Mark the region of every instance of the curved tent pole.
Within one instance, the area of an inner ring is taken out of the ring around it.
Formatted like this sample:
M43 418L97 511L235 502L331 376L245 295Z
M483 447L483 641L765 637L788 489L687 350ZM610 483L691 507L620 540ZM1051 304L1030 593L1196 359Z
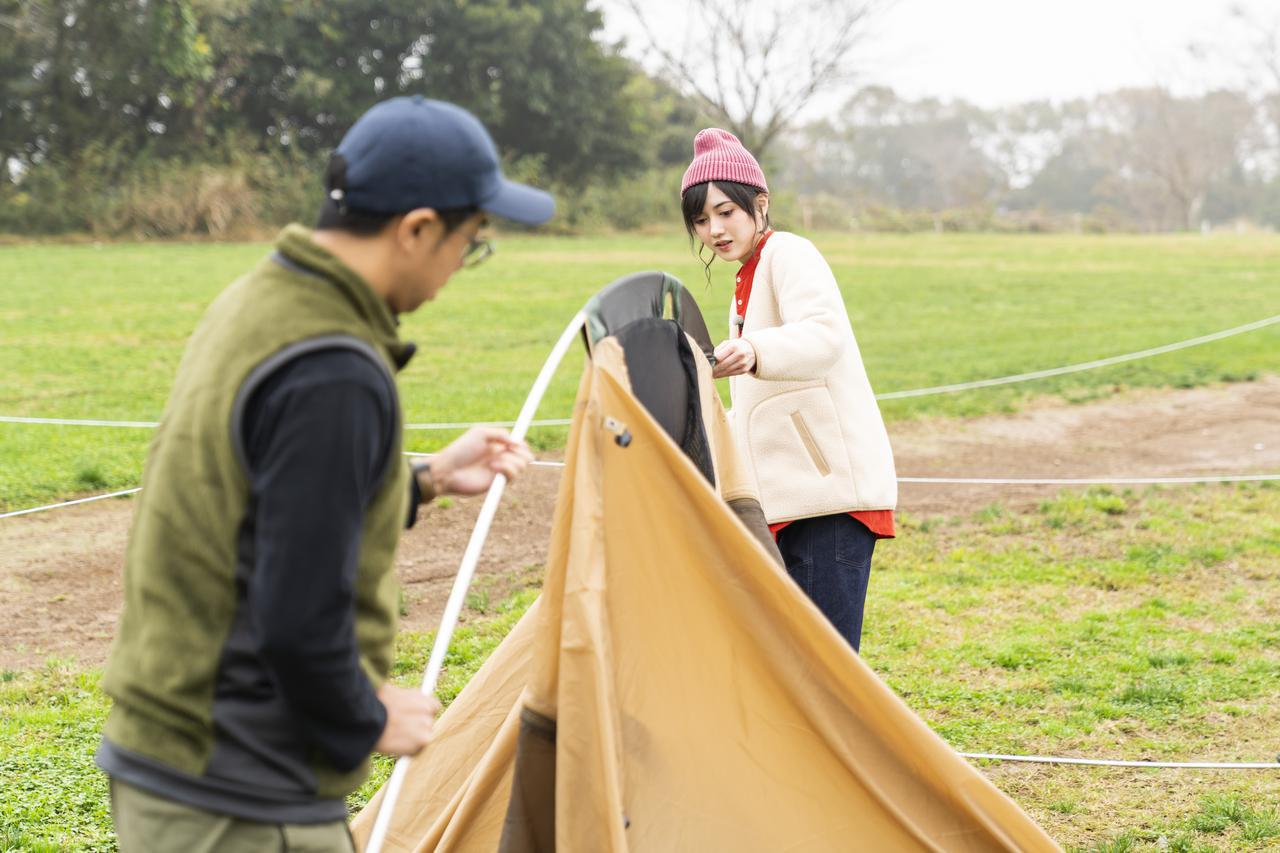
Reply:
M434 694L448 647L474 575L479 557L507 482L505 475L498 474L490 487L467 546L434 642L421 687L423 694ZM529 393L512 430L512 437L523 439L554 374L586 320L585 312L579 311L564 330L543 366ZM380 853L411 758L406 756L398 759L389 781L366 849L366 853Z

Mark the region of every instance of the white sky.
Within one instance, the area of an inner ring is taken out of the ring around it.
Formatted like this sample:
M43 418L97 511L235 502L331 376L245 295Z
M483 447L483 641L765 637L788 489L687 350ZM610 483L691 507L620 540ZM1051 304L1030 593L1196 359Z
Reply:
M1192 61L1186 47L1195 41L1219 43L1229 38L1228 9L1232 1L1269 17L1280 13L1280 0L897 0L897 4L880 18L867 45L864 81L890 85L904 95L961 98L987 107L1037 99L1064 100L1128 86L1166 85L1183 92L1226 80L1235 70L1228 55L1209 63ZM601 3L610 35L631 36L633 25L607 0ZM680 16L680 0L649 0L648 6L671 16Z

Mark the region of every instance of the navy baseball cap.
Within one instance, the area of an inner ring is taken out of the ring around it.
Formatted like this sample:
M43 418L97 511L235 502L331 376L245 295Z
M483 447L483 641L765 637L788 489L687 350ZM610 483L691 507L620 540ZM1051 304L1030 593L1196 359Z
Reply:
M551 194L507 179L502 175L497 150L488 132L474 115L459 106L418 96L396 97L375 105L356 121L341 141L331 160L326 190L330 198L344 207L375 214L397 214L424 207L441 210L473 207L524 224L539 224L551 218L556 208Z

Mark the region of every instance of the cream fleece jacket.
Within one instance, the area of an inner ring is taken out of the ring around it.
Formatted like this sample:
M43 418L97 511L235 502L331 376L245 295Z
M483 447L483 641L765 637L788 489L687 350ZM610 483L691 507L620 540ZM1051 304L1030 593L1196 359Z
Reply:
M862 361L838 285L828 264L810 241L788 232L775 232L765 244L755 274L741 336L755 348L756 373L730 378L733 437L753 476L767 520L772 523L850 511L896 508L897 481L890 443ZM731 308L730 335L736 337Z

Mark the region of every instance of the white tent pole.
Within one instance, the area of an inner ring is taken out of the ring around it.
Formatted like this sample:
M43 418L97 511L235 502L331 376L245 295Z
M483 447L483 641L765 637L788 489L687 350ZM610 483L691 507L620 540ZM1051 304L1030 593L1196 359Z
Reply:
M489 490L464 555L436 636L421 687L422 693L430 695L434 693L447 650L475 572L477 562L507 482L505 475L497 474ZM585 323L586 315L580 311L572 319L553 348L532 387L512 430L512 437L523 439L552 378L571 344ZM410 761L410 757L400 757L389 780L365 853L380 853Z

